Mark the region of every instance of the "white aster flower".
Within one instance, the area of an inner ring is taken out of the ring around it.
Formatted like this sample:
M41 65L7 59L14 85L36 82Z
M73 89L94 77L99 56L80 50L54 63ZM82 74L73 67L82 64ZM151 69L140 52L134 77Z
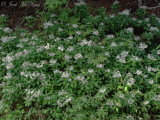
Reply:
M116 47L118 45L114 42L112 42L111 45L111 47Z
M93 35L98 35L99 33L97 30L95 31L93 31Z
M77 53L74 57L76 60L82 58L84 57L80 54L82 53Z
M103 88L101 88L99 92L102 93L103 93L107 90L106 89L104 86Z
M133 33L134 29L131 27L130 27L126 29L127 31L127 33Z
M71 57L72 56L66 55L64 56L66 61L69 61Z
M156 60L156 58L152 55L154 54L149 54L148 53L147 58L152 60Z
M151 86L154 82L154 80L149 80L149 84L151 84Z
M67 103L71 101L72 100L70 96L67 100L66 98L66 101Z
M144 103L145 105L149 104L149 101L145 101Z
M135 36L134 39L135 41L139 41L140 39L140 37L139 36Z
M137 75L141 75L142 73L142 71L141 70L137 70L136 73Z
M62 75L63 78L68 78L70 75L71 74L67 72L63 72Z
M53 65L58 61L53 59L49 61L50 65Z
M157 54L160 55L160 50L157 50Z
M72 52L74 50L73 46L71 46L67 48L67 51Z
M76 34L80 35L82 33L80 31L76 31Z
M73 36L69 36L68 39L71 39L69 40L73 39Z
M96 67L99 68L104 68L104 64L97 64Z
M113 78L117 78L122 76L121 75L120 71L114 71L113 76Z
M129 78L131 79L128 79L127 84L131 86L132 85L136 82L135 81L133 78Z
M72 26L73 28L77 28L79 26L77 24L73 24Z
M39 97L41 92L39 89L38 91L37 91L32 95L35 97Z
M130 10L126 9L127 10L124 10L118 14L129 15Z
M63 51L64 51L64 47L63 46L59 46L58 49L58 50Z
M139 49L143 50L147 48L149 46L145 45L147 44L141 43L140 42Z
M114 38L116 37L113 35L107 35L108 40L109 39Z
M59 33L60 32L64 30L61 28L58 29Z
M119 4L119 1L115 0L113 4Z
M49 22L43 23L44 29L46 29L50 26L53 26L53 23L51 21L47 21Z
M92 69L88 69L89 74L90 73L93 73L95 71Z
M156 27L152 27L151 26L150 31L154 31L158 32L160 30Z

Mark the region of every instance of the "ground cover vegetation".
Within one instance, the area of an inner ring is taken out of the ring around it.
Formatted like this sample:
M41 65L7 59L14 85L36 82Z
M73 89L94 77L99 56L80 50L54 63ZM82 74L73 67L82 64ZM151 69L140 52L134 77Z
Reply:
M156 119L160 118L160 19L153 15L146 16L145 8L141 8L137 10L135 16L131 15L129 10L125 10L121 12L116 11L120 7L117 1L111 6L114 14L108 15L105 8L100 8L96 16L92 15L88 10L88 6L83 1L79 1L75 4L74 15L71 9L67 8L59 15L54 14L51 12L40 12L35 16L27 16L25 19L25 26L32 27L36 24L37 17L42 16L39 26L40 30L35 30L30 32L26 29L18 28L15 32L6 25L8 18L5 14L0 16L0 103L0 119L3 120L143 120Z

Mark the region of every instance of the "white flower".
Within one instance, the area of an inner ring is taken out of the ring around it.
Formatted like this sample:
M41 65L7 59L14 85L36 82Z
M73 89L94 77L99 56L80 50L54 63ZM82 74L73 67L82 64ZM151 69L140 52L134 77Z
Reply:
M95 31L93 31L93 35L98 35L99 33L97 30Z
M149 80L149 84L153 84L154 82L154 80Z
M71 71L72 71L74 67L72 66L68 69Z
M59 46L58 49L58 50L63 51L64 51L64 47L63 46Z
M56 15L55 14L51 14L50 17L55 17Z
M131 99L129 99L128 102L128 104L132 104L134 101Z
M152 27L151 26L150 31L157 31L158 33L159 29L156 27Z
M89 81L86 81L84 76L77 76L76 79L80 81L84 84L88 82Z
M68 39L71 39L69 40L73 39L73 36L69 36Z
M139 49L143 50L147 48L148 46L146 44L142 43L140 43Z
M53 33L52 35L51 33L49 36L50 39L53 39L54 37Z
M106 69L105 72L110 72L111 70L110 69Z
M43 23L44 29L48 28L49 26L53 26L53 23L51 21L47 21L49 22Z
M136 18L134 17L131 19L134 21L136 21Z
M127 33L133 33L134 29L130 27L126 29L127 31Z
M76 31L76 34L80 35L82 33L80 31Z
M112 42L111 45L111 47L116 47L118 45L114 42Z
M115 0L113 4L119 4L119 1Z
M60 32L64 30L61 28L58 29L59 33Z
M122 94L119 95L120 98L124 98L124 95Z
M86 5L86 3L82 0L78 0L78 2L74 4L77 6Z
M82 53L77 53L74 57L76 60L82 58L84 57L80 54Z
M6 69L10 69L14 68L14 65L12 63L8 63L6 66Z
M120 71L114 71L113 76L113 78L117 78L122 76L121 75Z
M55 69L54 74L59 73L61 73L61 71L57 70L56 71Z
M97 64L96 67L99 68L104 68L104 64Z
M71 101L72 100L70 96L67 100L66 98L66 101L67 103Z
M151 73L152 69L150 66L147 67L148 66L145 67L149 73L150 71Z
M110 16L111 18L115 17L115 14L111 14Z
M131 73L127 73L127 77L132 77L132 74Z
M149 101L145 101L144 103L145 105L149 104Z
M74 49L71 45L68 49L67 47L67 51L72 52Z
M131 86L132 85L136 82L135 81L133 78L129 78L131 79L128 79L127 84Z
M108 100L109 101L105 104L111 106L111 107L115 104L112 102L114 101Z
M4 29L3 30L3 31L8 33L12 31L13 30L7 27Z
M50 65L53 65L58 61L53 59L49 61Z
M139 38L141 37L138 36L134 37L134 39L135 41L139 41L141 39Z
M144 9L148 9L147 8L146 6L140 6L140 8Z
M41 92L39 89L38 91L37 91L32 95L35 97L39 97L39 96Z
M160 55L160 50L157 50L157 54Z
M5 79L11 79L12 78L12 74L11 73L7 73L7 76L6 74Z
M104 93L106 90L106 88L102 87L104 88L101 88L99 92L102 93Z
M149 22L149 18L145 18L145 21L148 22Z
M129 15L130 10L126 9L127 10L124 10L118 14Z
M137 75L141 75L142 73L142 71L141 70L137 70L136 73Z
M70 75L70 73L64 72L62 74L63 79L64 78L68 78Z
M110 56L110 53L109 52L105 52L103 53L107 56Z
M77 24L73 24L72 26L73 28L77 28L79 26Z
M109 39L114 38L116 37L113 35L107 35L108 40Z
M121 53L121 57L125 58L128 54L130 52L126 51L124 51Z
M93 73L95 71L92 69L88 69L89 74L90 73Z
M49 53L49 56L53 57L54 55L55 57L55 53Z
M45 49L48 50L50 46L50 44L48 42L46 46L44 46Z
M140 61L142 59L138 58L138 56L135 56L133 54L131 60L136 61Z
M156 58L152 55L154 54L149 54L148 53L147 58L152 60L156 60Z
M103 26L105 24L102 22L99 24Z
M65 55L65 60L68 61L70 60L71 56L67 55Z
M62 90L58 92L58 95L63 95L67 93L65 90Z

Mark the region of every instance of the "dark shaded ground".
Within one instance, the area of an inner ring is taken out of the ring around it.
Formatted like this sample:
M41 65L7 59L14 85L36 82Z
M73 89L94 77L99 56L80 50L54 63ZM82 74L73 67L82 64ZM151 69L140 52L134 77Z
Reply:
M32 2L28 0L0 0L0 14L5 14L9 16L9 27L13 29L14 28L19 25L22 21L24 16L34 15L35 13L38 9L41 11L44 9L44 0L37 0L36 2ZM110 7L114 0L86 0L86 2L90 7L90 11L94 12L92 13L96 12L97 8L103 7L107 8L107 12L110 14L111 12ZM135 12L138 7L138 0L119 0L120 2L121 7L120 11L124 9L131 9L131 12ZM143 0L143 4L149 7L157 6L158 2L157 4L156 0ZM151 14L153 13L157 15L158 16L160 16L160 8L158 8L156 9L148 10L148 13ZM78 0L71 0L70 4L69 2L69 7L73 9L74 7L74 3ZM24 7L19 6L23 3L24 3Z

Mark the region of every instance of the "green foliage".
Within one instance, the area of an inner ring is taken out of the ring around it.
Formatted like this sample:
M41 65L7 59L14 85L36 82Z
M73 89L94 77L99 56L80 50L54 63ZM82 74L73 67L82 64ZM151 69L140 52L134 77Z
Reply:
M139 8L138 10L137 8L136 14L137 18L141 19L145 19L144 18L146 15L147 11L145 9L141 8Z
M90 14L88 10L88 6L86 5L82 5L78 6L75 6L74 8L74 12L75 16L80 18L81 20L88 17Z
M62 22L67 22L69 18L70 13L71 15L72 10L69 8L68 8L62 12L61 13L58 18L58 20L60 20Z
M37 20L37 18L33 16L29 16L25 17L25 26L32 28L34 27Z
M152 16L140 18L132 18L128 9L113 15L106 15L104 8L99 9L99 14L95 16L89 14L81 14L87 9L82 1L81 3L84 8L71 17L71 10L67 9L59 15L53 14L50 12L43 12L38 14L41 19L41 25L42 31L36 30L31 33L24 29L18 29L14 32L9 28L2 24L0 28L0 71L1 69L0 76L0 120L23 120L42 120L63 120L93 120L91 119L100 120L126 120L143 119L145 120L155 118L159 119L160 103L160 50L159 39L160 21L156 16ZM7 16L1 16L0 20L6 21ZM81 9L79 3L76 9ZM28 22L28 25L33 23Z
M66 0L46 0L45 2L46 8L50 11L60 11L61 10L63 5L66 4Z
M4 27L7 26L8 18L9 17L3 14L0 16L0 27Z

